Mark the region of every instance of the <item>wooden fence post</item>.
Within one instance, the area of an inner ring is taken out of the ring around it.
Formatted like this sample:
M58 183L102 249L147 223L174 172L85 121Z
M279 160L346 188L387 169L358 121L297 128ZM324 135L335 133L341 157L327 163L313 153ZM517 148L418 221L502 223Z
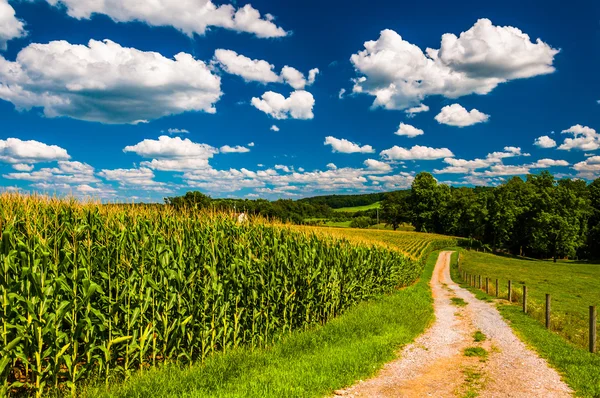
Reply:
M589 349L591 353L596 353L596 343L597 321L597 317L596 306L590 306L589 309L590 316L589 333Z
M523 286L523 312L526 313L527 313L527 286Z
M481 289L482 287L482 278L480 274L478 277L478 288Z
M486 277L485 287L486 293L487 294L489 294L489 277Z
M496 279L495 287L496 297L499 297L499 281L500 280Z
M511 302L512 302L512 283L509 279L508 284L508 301Z
M546 326L547 329L550 329L550 323L551 303L551 298L550 294L546 294L546 312L545 316Z

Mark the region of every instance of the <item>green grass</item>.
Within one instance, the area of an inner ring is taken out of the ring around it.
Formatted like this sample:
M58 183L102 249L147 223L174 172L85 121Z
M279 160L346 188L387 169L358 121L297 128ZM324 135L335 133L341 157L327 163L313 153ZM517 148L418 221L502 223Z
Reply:
M455 297L451 297L451 301L453 305L460 307L463 307L467 305L467 303L461 298Z
M485 359L487 358L488 354L487 350L481 347L468 347L463 352L465 356L470 357L479 357Z
M476 331L473 336L474 341L477 342L482 342L486 340L487 338L485 334L480 331Z
M334 209L334 211L343 212L349 212L354 213L360 211L365 211L375 209L377 209L381 207L381 202L377 202L369 205L350 207L349 207Z
M544 321L544 315L545 294L550 293L552 304L552 328L568 340L582 347L587 347L587 330L589 311L589 306L594 305L600 306L600 265L572 262L556 262L518 258L461 250L461 268L471 274L493 278L490 282L490 293L495 295L495 279L499 278L501 299L507 297L507 281L512 280L515 299L520 299L523 283L528 287L529 307L530 314L539 321Z
M428 284L439 252L434 252L429 257L421 279L414 285L371 301L360 304L325 325L303 332L295 332L270 348L253 350L239 349L209 357L205 363L183 368L173 365L136 374L124 383L113 385L107 389L102 387L88 388L83 396L90 397L239 397L320 397L331 394L334 390L353 384L356 380L370 377L385 363L395 358L395 352L404 345L414 340L434 320L431 291Z
M577 396L595 398L600 397L600 355L590 353L585 349L579 347L569 342L556 333L549 330L537 320L524 313L519 305L509 304L504 300L504 304L497 305L500 313L508 322L517 335L527 344L531 347L554 368L562 375L565 382L575 391ZM474 293L479 300L492 300L493 296L488 295L478 289L470 287L465 283L460 284ZM454 262L451 270L453 280L460 282L458 271ZM465 255L461 254L461 260Z

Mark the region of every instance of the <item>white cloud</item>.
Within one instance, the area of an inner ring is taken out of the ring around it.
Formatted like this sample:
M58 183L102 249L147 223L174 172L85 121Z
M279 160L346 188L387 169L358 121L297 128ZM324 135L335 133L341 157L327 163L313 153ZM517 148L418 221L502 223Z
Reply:
M447 148L434 148L416 145L409 149L401 147L395 146L389 149L382 151L380 154L383 158L391 160L430 160L453 157L455 155Z
M363 164L367 167L368 170L380 172L389 172L393 169L392 168L388 163L383 162L373 159L366 159Z
M273 167L277 170L281 170L287 173L291 172L293 170L288 167L289 166L283 165L276 165Z
M34 182L38 184L50 184L42 188L46 189L51 187L56 188L60 185L63 185L70 189L73 184L81 184L94 183L99 181L94 174L94 168L87 164L75 161L58 161L57 167L49 168L43 168L37 171L29 171L17 173L11 173L3 175L4 178L9 179Z
M563 144L558 147L559 150L567 150L576 149L584 151L593 151L600 148L600 135L593 129L589 127L580 125L579 124L562 131L562 134L572 134L574 138L566 138L563 143Z
M548 136L541 136L534 140L534 145L541 148L552 148L557 146L556 141L551 138Z
M574 169L578 171L578 177L590 179L594 179L600 177L600 156L594 156L588 158L584 161L578 163L573 166L573 170Z
M165 183L154 181L155 176L153 171L148 168L140 168L138 169L113 169L111 170L105 169L98 173L98 175L109 181L113 181L118 182L121 186L126 188L137 187L148 190L163 191L163 192L168 190Z
M188 134L189 132L189 131L185 129L170 128L166 131L171 135L178 134Z
M255 145L255 143L253 142L251 142L246 145L249 147L254 147Z
M16 164L13 164L12 166L14 170L24 172L29 172L33 170L34 168L34 166L32 165L20 163Z
M410 138L413 138L424 134L424 131L420 129L416 128L411 125L406 124L401 122L398 129L394 134L401 136L406 136Z
M131 48L125 48L109 40L102 41L90 40L87 46L71 44L65 41L53 41L47 44L31 44L19 52L14 63L0 57L0 98L11 102L19 109L44 108L44 114L49 117L67 116L77 119L110 123L127 123L134 124L169 115L192 111L216 112L214 105L221 97L220 80L205 63L185 53L180 53L169 59L155 52L146 52Z
M387 189L404 189L409 188L414 180L414 177L411 173L401 172L395 175L381 176L369 176L369 179L375 183L382 184Z
M428 112L430 109L427 105L423 104L419 104L418 106L409 108L405 112L408 116L410 118L415 116L415 114L424 112Z
M271 131L278 132L280 131L279 127L275 125L272 125L270 129Z
M229 4L217 5L209 0L181 0L177 1L165 0L157 0L141 2L137 0L104 0L100 1L92 0L88 1L74 0L46 0L52 5L65 5L69 16L79 19L89 19L94 14L103 14L108 16L116 22L125 22L140 21L152 26L171 26L190 36L194 34L203 35L211 27L219 27L240 32L252 33L261 38L283 37L287 35L286 31L274 24L274 17L267 13L263 18L259 11L253 8L250 4L238 9Z
M6 50L8 41L13 39L22 37L27 34L24 28L24 23L16 18L14 9L8 2L8 0L0 0L0 50Z
M307 85L311 85L314 84L315 81L317 76L320 72L318 68L314 68L310 70L309 69Z
M435 120L439 123L453 126L462 127L470 126L479 123L486 122L489 120L489 116L475 109L468 111L465 108L458 104L451 104L453 105L444 106L439 114L435 116Z
M557 160L545 158L546 159L541 159L530 165L527 167L534 168L546 168L558 166L569 166L568 162L564 160Z
M439 174L463 174L471 172L478 169L490 167L489 166L493 163L488 160L479 159L469 160L450 158L445 158L444 161L445 163L451 165L442 169L438 169L434 170L434 173Z
M506 146L504 148L504 152L495 152L487 154L486 160L492 163L498 163L502 162L502 159L506 158L522 156L528 157L531 154L522 152L520 147Z
M327 136L325 140L324 145L331 145L332 149L332 152L349 153L373 153L374 151L373 146L367 145L361 146L355 143L345 139L339 139L331 136Z
M132 152L145 158L153 158L150 162L142 162L140 166L157 170L168 171L182 171L191 170L208 167L208 160L218 153L218 149L206 144L195 143L188 139L182 139L178 137L161 136L156 140L146 139L136 145L128 146L123 149L124 152Z
M308 81L305 77L303 73L292 67L286 65L282 68L280 76L274 70L275 66L264 60L252 59L231 50L217 49L214 56L214 62L219 65L225 72L242 77L247 82L257 82L265 84L270 83L287 83L296 90L302 90L313 84L319 71L318 68L311 69L308 74Z
M220 147L220 152L225 154L228 153L245 153L250 152L250 149L242 146L237 145L239 146L232 147L228 145L227 145Z
M346 92L346 89L342 88L341 88L338 94L338 98L341 99L343 99Z
M461 33L459 37L449 33L442 36L440 50L427 48L425 53L418 47L404 40L393 30L383 30L377 41L368 41L364 43L364 50L352 55L351 61L360 76L355 81L353 92L358 93L366 93L376 97L372 106L390 109L405 109L416 106L427 96L441 95L451 99L471 94L487 94L500 84L511 80L552 73L555 69L553 65L554 57L559 51L554 49L539 39L534 43L529 36L517 28L508 26L504 27L494 26L489 19L480 19L468 31Z
M24 141L17 138L8 138L5 140L0 140L0 162L15 164L19 164L23 163L28 164L61 160L68 160L70 157L66 150L56 145L48 145L44 143L32 140Z
M524 175L529 174L529 166L517 166L500 164L491 166L490 170L487 170L482 174L489 177L501 176L520 175Z
M297 90L301 90L305 88L307 82L304 75L301 72L294 68L289 66L283 66L281 73L281 78L284 82L288 84Z
M252 105L261 111L276 119L285 119L289 118L296 119L311 119L314 117L313 108L315 102L312 94L306 91L301 90L292 92L287 99L281 94L270 91L265 92L261 98L252 98Z
M336 170L339 168L333 163L328 163L326 167L331 170Z
M228 73L242 77L247 82L255 81L266 84L267 83L278 82L280 79L278 75L274 72L274 66L268 62L263 60L251 59L232 50L218 49L215 52L215 58L221 67Z

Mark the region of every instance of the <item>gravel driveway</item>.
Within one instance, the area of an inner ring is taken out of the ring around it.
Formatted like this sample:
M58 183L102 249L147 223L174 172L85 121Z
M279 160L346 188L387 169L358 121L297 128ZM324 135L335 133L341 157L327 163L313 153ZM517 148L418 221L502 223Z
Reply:
M413 343L402 349L397 360L385 365L374 378L359 382L350 388L336 392L336 397L541 397L572 397L572 391L561 379L558 373L534 352L526 347L516 336L492 304L476 299L472 293L460 287L451 280L449 267L451 252L442 252L437 261L431 282L436 319L433 325ZM487 351L487 357L465 356L464 349L477 346ZM475 343L474 336L475 331L481 331L488 338L484 341ZM452 303L452 297L462 299L467 305L459 306Z

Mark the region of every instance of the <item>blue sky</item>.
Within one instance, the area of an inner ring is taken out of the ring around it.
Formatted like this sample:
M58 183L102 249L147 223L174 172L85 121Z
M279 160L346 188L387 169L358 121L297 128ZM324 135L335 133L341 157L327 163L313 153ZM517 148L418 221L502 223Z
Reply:
M163 197L198 189L215 197L301 197L315 194L377 192L409 187L416 172L431 171L438 180L457 186L495 185L507 178L547 169L561 177L592 179L600 177L600 3L593 1L510 1L408 2L386 1L359 2L306 0L302 2L187 0L160 0L140 5L135 0L0 0L0 185L6 189L97 197L106 200L161 201Z

